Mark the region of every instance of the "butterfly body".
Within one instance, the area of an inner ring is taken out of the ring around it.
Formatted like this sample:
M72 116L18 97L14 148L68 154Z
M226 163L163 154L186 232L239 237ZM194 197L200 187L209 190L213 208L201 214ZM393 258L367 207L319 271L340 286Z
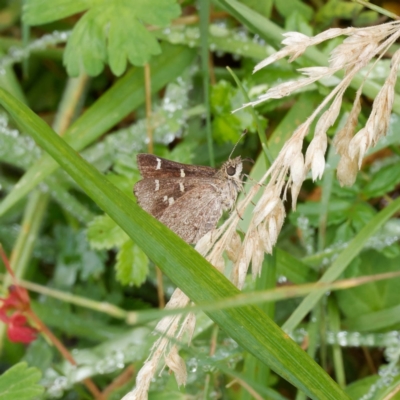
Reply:
M227 210L232 210L238 194L243 188L241 179L242 163L240 156L225 162L220 169L203 166L188 165L168 160L149 154L138 154L137 163L143 179L135 184L134 191L140 206L155 217L189 243L195 243L210 230L214 229L223 212Z

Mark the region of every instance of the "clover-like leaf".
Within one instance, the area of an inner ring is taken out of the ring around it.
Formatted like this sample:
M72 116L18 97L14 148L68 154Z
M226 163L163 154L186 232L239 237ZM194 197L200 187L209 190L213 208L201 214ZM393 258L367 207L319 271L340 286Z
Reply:
M362 190L363 195L365 195L367 199L382 196L391 191L400 183L400 162L396 162L396 163L385 166L371 176L371 180L367 184Z
M119 247L128 240L128 236L108 215L96 216L93 221L88 224L87 238L90 243L91 247L95 249L110 249L114 247Z
M148 272L148 259L146 255L132 240L127 240L121 247L117 255L116 274L117 279L123 284L133 284L139 287L144 281Z
M47 23L88 9L76 25L68 41L64 55L64 63L70 76L76 76L84 71L92 76L97 76L108 62L113 73L119 76L125 71L128 61L134 65L144 65L152 55L160 54L161 50L157 40L146 28L143 24L166 26L180 14L180 8L176 0L137 0L133 1L123 0L103 1L97 0L72 2L64 0L51 1L47 0L29 0L24 10L24 21L30 25L35 25Z
M125 70L128 61L135 65L144 65L152 55L160 54L161 50L155 36L144 27L142 23L160 26L167 26L173 18L179 16L180 8L176 0L137 0L133 1L123 0L114 0L110 2L101 0L79 0L75 1L65 0L27 0L24 10L24 22L30 25L37 25L51 22L87 10L83 16L76 25L68 41L64 57L64 63L70 76L76 76L84 71L92 76L98 75L103 69L105 64L108 63L113 73L120 76Z
M77 23L68 41L64 55L64 63L70 76L78 76L84 70L91 76L96 76L102 71L107 60L107 56L106 37L103 29L103 25L100 21L103 15L102 11L97 8L93 8L86 13Z
M41 379L41 372L36 368L32 367L28 367L27 363L22 362L15 365L3 373L0 377L0 398L3 400L30 400L36 398L44 392L44 388L36 383Z

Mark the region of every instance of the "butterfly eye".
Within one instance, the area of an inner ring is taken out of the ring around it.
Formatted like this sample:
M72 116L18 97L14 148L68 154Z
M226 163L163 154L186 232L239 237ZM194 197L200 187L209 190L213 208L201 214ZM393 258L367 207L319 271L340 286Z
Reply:
M232 166L230 166L227 168L227 172L229 176L233 176L235 174L236 170L236 168Z

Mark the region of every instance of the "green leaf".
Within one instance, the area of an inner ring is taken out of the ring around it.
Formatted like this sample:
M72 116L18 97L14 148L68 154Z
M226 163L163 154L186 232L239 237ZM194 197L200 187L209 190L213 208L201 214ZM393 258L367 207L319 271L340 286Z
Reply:
M281 15L285 17L289 17L294 14L300 14L303 18L310 21L313 15L313 10L310 6L299 0L291 0L279 1L279 0L274 3L278 11Z
M108 2L92 0L91 2L79 2L59 0L54 2L44 1L29 1L26 10L24 21L31 25L46 23L80 12L88 8L88 10L76 24L68 41L64 55L64 62L69 76L77 76L84 72L91 76L97 76L103 69L105 64L109 64L113 73L118 76L125 72L128 61L134 65L144 65L152 56L160 53L161 49L155 37L142 23L164 27L169 25L171 20L180 15L180 7L175 0L136 0L132 2L121 0L116 0Z
M86 204L81 203L74 194L70 193L66 187L55 176L51 176L46 179L46 184L49 188L49 191L53 199L63 208L65 212L75 217L79 221L85 224L89 222L94 218L95 214L88 208Z
M7 129L3 125L0 134L0 161L13 165L19 168L27 168L35 161L39 158L41 154L40 150L32 140L31 138L20 134L17 130ZM5 126L8 122L8 118L3 114L1 114L0 119Z
M53 347L42 337L38 337L35 341L32 342L26 350L23 361L27 362L29 366L30 365L39 369L43 374L52 364L54 355L52 351Z
M242 131L247 129L251 132L255 131L257 127L250 109L244 109L232 114L232 110L238 109L240 107L246 102L244 96L239 88L235 88L228 82L222 80L212 87L210 99L212 112L214 117L213 122L213 136L218 143L224 143L227 141L234 143L238 140ZM265 127L265 120L264 122L264 129Z
M370 11L365 11L361 12L353 18L354 24L355 27L359 27L371 25L376 25L380 23L378 21L381 16L382 15L372 10Z
M131 196L133 192L133 184L140 179L140 175L136 165L134 170L130 165L122 165L124 164L118 163L113 166L113 168L118 174L113 173L109 173L106 175L107 179L111 182L127 195ZM132 157L129 158L132 160ZM125 167L125 169L122 168Z
M352 19L362 10L362 6L359 4L343 1L331 0L318 9L316 16L316 21L323 24L325 27L331 24L332 20L337 19Z
M351 240L354 236L354 230L352 226L348 223L344 222L344 223L340 225L337 229L334 230L334 243L344 243Z
M356 232L360 231L377 213L375 209L371 205L367 203L357 203L348 210L348 218L354 228Z
M308 202L299 204L295 212L292 212L289 216L291 222L295 225L297 225L298 218L301 216L305 216L308 218L310 225L314 227L318 227L319 221L319 216L321 212L321 202L309 201ZM328 225L333 224L337 224L346 220L347 216L346 214L353 204L352 202L346 200L336 199L331 199L328 205Z
M115 75L119 76L125 71L128 59L132 65L144 65L152 56L160 53L161 49L156 39L141 23L136 20L132 20L130 15L127 13L118 16L116 20L112 21L110 26L108 48L110 64L111 69Z
M179 400L184 400L188 398L188 395L184 393L180 393L179 391L175 391L167 389L166 390L160 391L150 391L148 395L148 399L151 400L168 400L172 399Z
M288 278L292 282L299 284L313 282L317 279L317 274L311 267L289 253L281 249L277 248L276 251L277 265L277 269L279 274Z
M23 9L23 22L29 25L39 25L51 22L82 12L88 8L91 3L95 3L99 0L51 0L51 2L48 0L26 0Z
M65 288L75 286L78 274L81 280L85 281L92 277L96 279L105 271L105 261L106 257L105 252L100 252L89 248L89 243L85 239L86 233L82 230L78 230L62 225L56 225L54 231L54 235L56 239L55 247L56 257L56 267L53 278L56 285Z
M372 174L372 178L370 182L364 187L362 191L367 199L375 197L379 197L384 195L393 190L400 182L400 162L390 165L385 166L378 171Z
M123 285L132 284L139 286L145 281L148 271L148 259L146 255L132 240L127 240L121 247L117 255L116 272L117 270L117 278Z
M232 114L222 114L214 118L212 122L212 127L213 137L217 143L222 144L228 141L235 143L239 138L242 131L238 118Z
M342 291L336 293L342 312L346 315L351 330L365 330L366 326L364 322L368 321L368 325L369 329L373 329L377 325L363 314L370 313L386 309L400 305L400 298L398 294L398 289L400 282L400 278L385 280L370 283L357 287ZM398 271L400 263L400 257L389 259L376 251L371 250L361 254L361 262L352 263L352 268L347 269L344 275L345 278L351 278L361 276L373 275L379 273ZM394 319L386 319L385 323L386 327L393 324ZM382 327L382 323L379 323L379 327ZM351 303L351 307L347 306ZM360 318L360 322L356 321ZM363 322L361 329L361 321Z
M107 49L105 39L104 27L99 21L102 16L101 10L97 9L92 9L85 14L77 23L67 43L63 61L69 75L75 77L84 72L91 76L96 76L101 73L107 60Z
M372 387L376 387L375 385L379 378L379 376L377 375L372 375L365 378L357 380L357 381L350 384L346 387L346 392L350 395L352 399L360 399L367 395L369 391L370 391ZM378 399L378 398L374 396L370 399Z
M388 369L378 375L374 375L355 381L357 382L352 383L346 388L346 392L350 395L352 399L364 399L368 398L372 400L385 400L383 399L399 400L400 398L398 391L400 381L400 377L397 371L392 373L392 367L388 367ZM386 377L390 375L390 379Z
M44 388L36 383L41 379L41 372L36 368L32 367L28 367L28 364L24 362L20 362L3 373L0 377L0 398L3 400L31 400L40 395L44 392Z
M67 171L89 196L121 226L135 243L158 265L167 276L196 302L214 302L219 299L241 293L231 282L214 268L196 251L166 227L142 209L130 198L113 185L93 167L82 158L38 116L4 90L0 89L0 102L24 130ZM242 306L237 308L210 311L206 313L244 348L313 399L324 400L348 399L348 397L320 366L295 343L257 306ZM382 218L395 212L399 202L395 201L382 212Z
M128 240L128 236L108 215L96 216L93 221L88 224L87 238L90 243L91 247L95 249L105 249L109 250L115 247L120 247Z
M271 14L271 12L274 2L273 0L265 0L261 1L257 0L241 0L242 3L245 4L250 8L256 11L260 14L267 18L269 18Z

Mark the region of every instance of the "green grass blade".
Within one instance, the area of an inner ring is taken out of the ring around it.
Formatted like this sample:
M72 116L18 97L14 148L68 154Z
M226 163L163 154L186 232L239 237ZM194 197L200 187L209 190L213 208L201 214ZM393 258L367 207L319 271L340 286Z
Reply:
M273 162L273 158L269 150L266 136L265 131L262 126L258 117L253 107L250 107L249 109L253 117L255 123L257 127L257 131L262 148L265 154L265 159L266 167L269 168ZM228 71L231 75L242 94L247 104L251 101L241 82L231 68L226 67Z
M5 91L0 89L0 102L24 130L34 138L38 145L51 155L60 165L104 211L110 215L162 270L177 285L196 302L212 302L218 299L239 294L239 290L205 260L193 249L167 228L140 208L132 199L119 190L82 158L41 119L28 108ZM349 398L319 365L315 362L256 306L244 306L237 308L208 312L209 316L246 350L265 363L285 379L307 394L311 399L326 400L348 399Z
M79 151L83 149L103 134L127 115L133 110L143 103L145 98L142 68L133 68L122 78L95 103L66 131L64 138L75 150ZM169 45L161 55L155 58L151 64L152 78L152 91L156 92L180 75L184 69L188 67L192 61L195 53L186 47ZM0 217L18 201L30 192L39 183L58 168L58 164L49 156L45 155L27 171L14 188L0 204Z
M400 304L392 307L373 312L363 314L358 317L344 320L343 325L347 329L351 331L367 332L371 331L371 326L375 330L385 329L389 329L394 326L400 323Z

